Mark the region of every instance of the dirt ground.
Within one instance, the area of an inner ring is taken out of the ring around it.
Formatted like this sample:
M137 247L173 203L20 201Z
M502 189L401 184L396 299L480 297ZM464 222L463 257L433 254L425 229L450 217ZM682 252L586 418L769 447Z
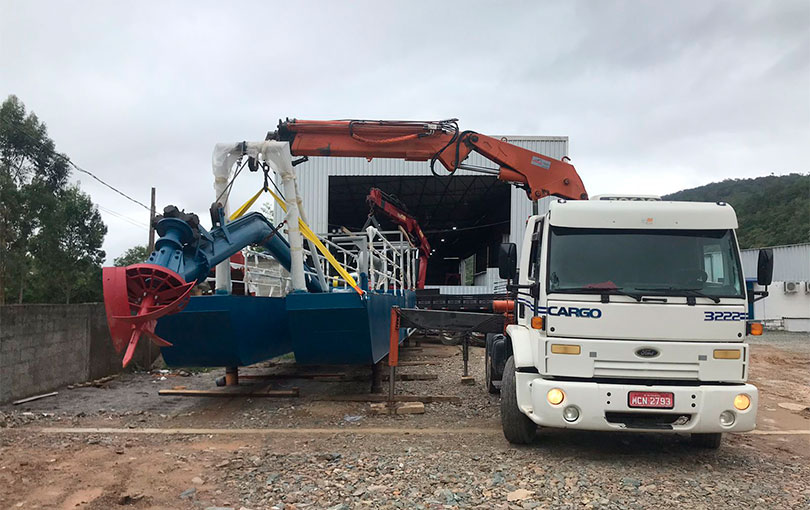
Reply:
M458 347L425 344L403 351L403 359L432 363L399 368L401 373L436 375L438 380L397 382L398 394L458 395L460 402L427 403L425 415L373 416L367 403L327 401L319 398L368 392L368 380L334 381L305 379L243 380L251 388L300 389L300 398L188 397L157 396L158 388L215 389L214 380L221 370L181 376L177 372L125 374L97 388L60 389L58 395L19 406L0 406L0 508L46 509L232 509L477 508L643 508L678 505L693 508L810 508L810 334L771 333L752 341L751 381L761 389L757 432L727 435L719 451L693 450L685 437L661 434L593 433L542 429L535 444L520 448L509 445L500 432L498 399L483 388L483 349L472 348L470 366L476 385L461 386L461 355ZM244 369L241 374L284 373L296 368L289 363ZM320 367L316 371L361 376L367 372L338 367Z

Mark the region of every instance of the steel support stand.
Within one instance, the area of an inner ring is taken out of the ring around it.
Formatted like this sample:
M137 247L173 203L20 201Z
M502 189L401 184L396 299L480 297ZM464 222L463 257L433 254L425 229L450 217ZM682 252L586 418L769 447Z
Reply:
M371 393L381 393L382 391L382 361L372 364L371 369Z
M463 362L463 373L461 379L461 383L465 385L470 385L474 384L474 378L469 375L468 364L469 366L469 341L470 333L466 332L463 336L462 346Z
M396 373L396 366L398 365L399 345L399 336L400 322L399 307L391 307L390 323L389 352L388 361L390 373L389 374L389 392L388 410L390 414L395 412L394 404Z
M463 353L463 377L468 377L469 346L469 334L464 334L462 347Z
M390 406L389 410L393 411L393 407L395 391L396 371L396 366L390 366L389 379L389 386L388 390L389 398L389 406Z
M239 384L239 374L238 367L226 367L225 382L225 386L235 386Z

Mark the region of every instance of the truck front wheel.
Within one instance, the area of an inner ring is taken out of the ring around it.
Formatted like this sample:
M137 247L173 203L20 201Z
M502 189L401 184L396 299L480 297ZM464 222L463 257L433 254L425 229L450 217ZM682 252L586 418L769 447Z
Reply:
M500 388L495 383L496 376L493 357L493 342L497 335L491 334L492 333L486 335L485 354L484 360L485 364L485 376L488 393L492 394L496 394L500 392Z
M692 445L699 448L712 449L717 449L721 445L722 437L722 433L707 433L697 434L693 433L690 438Z
M501 387L501 403L500 401L502 427L505 438L511 443L516 444L528 444L533 440L536 434L537 427L535 423L524 414L523 414L518 406L516 392L516 373L514 357L510 356L507 361L504 369Z

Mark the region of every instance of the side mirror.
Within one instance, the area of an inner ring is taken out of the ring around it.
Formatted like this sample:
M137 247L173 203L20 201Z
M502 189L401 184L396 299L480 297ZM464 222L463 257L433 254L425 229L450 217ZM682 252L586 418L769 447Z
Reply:
M517 249L515 243L501 243L499 250L498 258L499 278L507 280L512 280L515 278L517 271Z
M773 249L761 249L758 256L757 271L757 284L763 286L767 286L772 283L773 273Z

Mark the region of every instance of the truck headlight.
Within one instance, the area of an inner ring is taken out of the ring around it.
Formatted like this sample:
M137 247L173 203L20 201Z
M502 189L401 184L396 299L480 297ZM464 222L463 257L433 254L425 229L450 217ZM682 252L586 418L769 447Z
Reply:
M745 394L738 394L734 399L733 404L736 409L742 411L747 410L750 406L750 398Z
M731 411L726 410L722 412L719 417L719 421L722 426L728 427L734 424L735 418L735 414Z
M550 404L554 405L558 405L563 402L565 398L565 394L562 390L557 388L552 388L554 389L549 390L547 394L547 399Z

